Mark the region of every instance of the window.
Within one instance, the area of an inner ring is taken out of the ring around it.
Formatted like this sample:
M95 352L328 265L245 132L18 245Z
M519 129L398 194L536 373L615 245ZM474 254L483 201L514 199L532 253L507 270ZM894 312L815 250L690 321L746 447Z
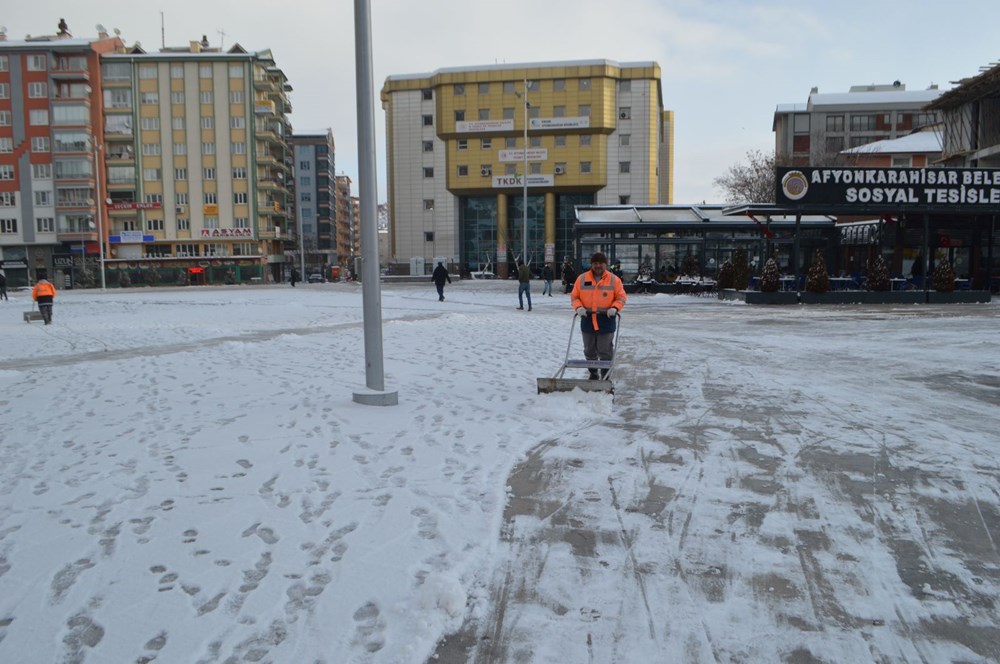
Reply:
M0 181L12 181L14 178L14 169L13 165L0 165Z
M158 143L142 143L142 156L157 156L161 154L161 145Z
M422 126L433 126L433 116L429 114L423 114L422 117Z
M232 176L234 180L247 180L247 169L244 167L235 167L233 169Z
M453 87L454 95L465 95L465 84L455 84Z
M234 195L234 205L243 205L247 204L248 196L246 192L235 192Z
M196 257L200 255L199 245L195 244L178 244L176 247L176 255L182 257L189 257L193 256ZM178 230L189 230L189 226L188 228Z
M147 218L146 220L147 230L152 231L164 231L164 224L163 219Z
M553 117L565 117L565 106L561 105L557 105L553 107Z
M132 106L132 97L130 89L104 89L104 102L105 106L114 109L130 109Z
M49 137L33 137L31 151L37 153L44 153L50 151L50 141Z
M172 129L177 130L184 130L186 125L184 117L174 117L171 119Z
M201 129L214 129L214 116L204 116L200 118L200 125Z
M179 192L175 194L175 205L188 205L189 201L189 194L185 192Z
M199 67L199 78L206 79L211 79L213 75L212 69L212 65L208 64L201 64Z
M212 104L214 101L214 95L212 91L200 91L200 104Z
M307 186L311 186L311 176L300 176L299 181L300 185Z
M48 109L33 109L29 111L29 124L33 126L47 126L49 123L49 113Z
M157 67L154 65L139 66L139 79L157 79Z
M246 127L246 119L242 116L232 116L230 119L230 128L237 129L242 129Z
M301 210L302 216L306 217L310 217L313 216L313 211L311 207L302 207Z
M478 109L478 119L481 121L490 119L490 109Z
M201 151L203 155L214 155L216 151L216 147L214 142L203 142Z
M804 113L800 114L793 115L793 131L796 133L809 133L810 129L810 115Z
M480 170L481 176L485 177L492 176L492 164L481 164Z
M41 233L55 233L55 220L51 217L36 217L36 232Z
M0 219L0 233L7 234L17 234L17 219Z
M0 83L0 99L5 99L10 98L10 89L8 83Z
M422 152L433 152L433 141L429 140L424 140L426 141L422 141Z
M587 174L591 173L591 162L587 161L585 162L580 162L580 174Z
M142 118L140 122L142 130L160 130L160 122L159 118L151 117L153 118Z
M174 168L174 181L187 181L187 168Z
M0 206L5 207L12 207L16 206L16 192L0 192Z
M517 165L512 163L507 163L509 164L505 164L505 169L504 173L509 176L517 174Z
M552 86L553 92L561 92L565 90L565 83L566 83L565 79L554 79L552 82Z
M423 199L423 209L426 211L430 211L434 209L434 199Z
M47 56L43 55L30 55L26 57L27 63L27 71L46 71L48 67L48 63Z
M876 128L876 115L852 115L850 118L850 127L851 131L870 131Z
M481 149L492 149L492 139L481 139Z
M300 200L303 202L310 202L312 201L312 197L311 192L301 192L300 196Z
M4 55L0 55L0 72L8 71L9 65L8 60L8 56Z
M626 93L631 92L631 80L622 80L619 84L619 92Z
M630 161L619 162L619 174L626 174L630 173Z
M190 222L189 218L182 218L178 217L176 221L177 229L179 231L190 231Z
M205 205L218 205L218 197L217 193L213 192L206 192L203 196L203 201Z
M7 110L0 110L0 126L11 126L12 118L11 111Z
M432 231L425 231L424 234L424 240L427 242L433 242L434 240L434 232Z
M825 149L827 153L833 154L837 154L844 149L844 136L827 136L825 139Z
M516 91L515 87L515 83L512 81L505 81L503 84L503 92L508 94L513 93Z
M460 177L464 177L468 175L468 165L457 165L457 175Z
M540 86L538 80L528 80L526 83L527 91L536 91L540 90Z
M179 79L183 78L184 74L184 69L183 65L176 64L170 66L170 78L175 79Z
M170 96L172 104L185 104L185 93L182 91L173 91Z
M455 110L454 113L455 121L458 122L465 121L465 110Z
M537 162L529 163L529 174L539 174L542 172L541 168L542 164Z
M488 95L490 91L490 84L486 82L480 82L478 85L478 94L483 95Z
M422 100L429 101L433 100L433 89L422 89Z
M156 181L161 179L161 169L155 168L148 168L143 170L143 181Z
M33 179L46 180L52 178L52 168L51 164L32 164L32 175Z
M622 120L626 120L631 119L631 107L619 107L619 112L618 117Z
M140 95L140 103L143 104L154 105L159 103L158 92L141 92Z
M249 219L246 217L234 217L233 228L249 228Z
M527 109L528 111L528 118L540 118L540 107L536 106L531 106Z
M591 113L591 106L588 104L582 104L578 106L578 116L583 117L590 117Z
M826 118L826 131L831 132L840 132L844 131L844 115L828 115Z
M210 229L215 229L219 228L219 220L218 216L206 216L204 220L204 227Z
M578 89L582 91L587 91L591 89L591 79L587 78L578 79Z
M113 184L134 184L136 176L136 172L134 166L108 166L108 183Z
M912 156L908 155L894 155L892 158L892 168L907 168L912 167Z
M187 154L186 147L187 149L187 143L173 143L173 154L178 156Z
M229 74L229 78L239 78L243 77L244 73L244 68L242 64L231 64L228 70Z
M0 153L13 153L13 139L10 137L0 137Z
M467 150L468 146L468 141L465 139L459 139L456 144L456 149L460 151Z
M146 257L157 258L166 257L170 256L170 245L146 245L144 248Z
M536 148L542 147L542 136L529 136L529 147Z
M247 144L244 142L235 142L231 144L231 150L232 154L246 154Z
M630 134L619 134L619 145L623 147L630 146L630 138L631 138Z
M516 137L505 137L505 149L515 149L517 146L517 141Z
M47 82L32 82L28 84L28 94L29 98L47 98Z
M231 104L244 104L244 92L240 90L237 91L231 91L229 94L229 99Z
M580 147L587 147L591 146L592 142L592 136L588 134L582 134L579 138L579 143Z
M424 178L434 178L434 171L433 167L423 167L422 171Z

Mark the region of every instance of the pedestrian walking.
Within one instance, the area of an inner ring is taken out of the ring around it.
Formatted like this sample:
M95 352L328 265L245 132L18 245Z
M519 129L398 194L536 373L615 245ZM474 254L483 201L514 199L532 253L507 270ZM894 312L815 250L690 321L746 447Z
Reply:
M0 268L0 300L9 300L7 293L7 279L4 271Z
M300 277L299 273L297 269L293 267L290 274L290 282L292 287L296 287L296 282L300 281Z
M576 273L568 256L564 260L562 268L562 282L565 288L564 293L569 294L574 286L576 278Z
M581 319L581 332L586 360L609 361L613 359L614 350L613 343L617 315L626 302L626 295L621 279L607 270L607 259L604 253L598 252L591 256L591 268L576 279L572 292L572 305ZM589 379L594 380L606 378L608 369L589 369Z
M439 297L439 301L444 301L444 286L446 282L450 284L451 282L450 276L447 270L443 265L443 263L439 261L433 272L431 279L434 283Z
M550 265L546 263L541 272L541 276L543 281L543 290L542 295L552 296L552 285L554 274L554 270Z
M522 260L518 262L518 268L517 272L519 285L518 288L519 310L524 310L524 297L527 296L528 307L528 311L532 310L530 287L531 272L529 267Z
M34 287L32 293L33 300L37 302L40 311L45 325L49 325L52 320L53 303L55 298L56 292L54 285L43 276L40 276Z

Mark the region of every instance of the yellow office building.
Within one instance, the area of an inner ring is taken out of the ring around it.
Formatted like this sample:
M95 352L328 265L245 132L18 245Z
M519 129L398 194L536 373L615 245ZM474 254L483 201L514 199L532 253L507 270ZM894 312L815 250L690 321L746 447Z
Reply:
M390 213L390 262L410 265L413 272L432 268L439 259L457 263L461 269L471 271L497 265L502 276L509 264L525 255L531 265L560 262L567 256L579 259L572 239L576 205L628 205L672 203L673 114L663 108L659 65L653 62L617 63L606 60L577 61L444 69L428 74L389 76L380 94L387 119L388 182ZM525 172L527 176L527 215L524 208Z

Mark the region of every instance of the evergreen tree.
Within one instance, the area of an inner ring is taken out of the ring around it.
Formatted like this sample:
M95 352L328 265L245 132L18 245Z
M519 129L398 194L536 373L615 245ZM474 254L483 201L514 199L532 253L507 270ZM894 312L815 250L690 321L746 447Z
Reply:
M891 284L887 264L882 256L876 256L876 259L868 261L866 286L868 291L877 291L882 292L890 290Z
M772 257L765 262L760 280L760 292L776 292L780 290L780 273L776 259Z
M813 293L826 293L829 289L829 277L824 258L819 248L817 248L814 253L813 261L807 273L805 291Z
M932 283L934 290L941 292L953 292L955 289L955 280L956 276L953 268L947 259L943 259L937 263L932 275Z
M731 261L727 260L721 265L717 278L717 288L722 289L730 289L734 288L734 267Z
M700 273L700 269L696 255L691 254L687 254L683 261L681 271L682 275L690 277L697 277Z

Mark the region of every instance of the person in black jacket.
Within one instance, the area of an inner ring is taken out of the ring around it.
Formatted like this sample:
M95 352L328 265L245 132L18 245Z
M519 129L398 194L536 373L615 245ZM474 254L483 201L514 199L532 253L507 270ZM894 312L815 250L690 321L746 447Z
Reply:
M576 273L568 256L564 260L562 267L562 282L564 285L566 294L570 293L576 281Z
M437 266L434 270L431 278L435 285L439 296L439 301L444 301L444 288L445 282L451 283L450 275L448 273L442 262L438 262Z

